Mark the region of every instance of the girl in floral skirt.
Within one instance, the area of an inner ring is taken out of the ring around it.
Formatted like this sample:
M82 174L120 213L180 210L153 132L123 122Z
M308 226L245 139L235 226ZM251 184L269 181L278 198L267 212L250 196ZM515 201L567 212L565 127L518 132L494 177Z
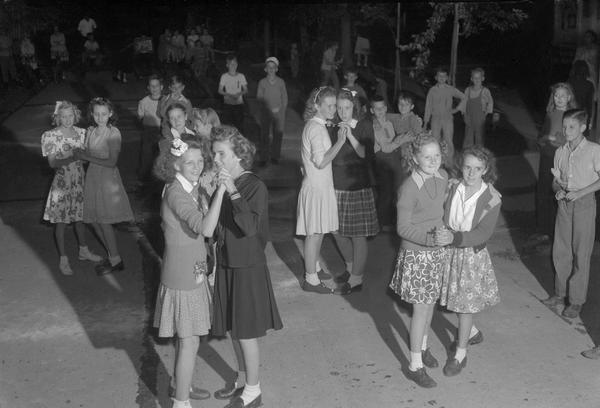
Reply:
M473 343L472 331L482 339L482 335L472 325L473 314L482 311L485 307L499 303L498 287L490 257L486 245L492 234L499 215L501 204L501 196L492 185L497 177L495 158L491 152L478 144L464 150L460 159L461 180L451 183L445 207L444 220L449 229L438 231L438 238L445 240L451 239L451 245L447 251L448 262L443 274L440 304L446 305L448 309L457 313L459 318L458 343L454 357L448 360L443 371L446 376L455 376L466 366L466 346Z
M445 250L443 246L452 242L448 237L446 241L436 238L435 230L443 227L443 206L448 181L446 172L440 168L445 150L445 144L429 134L420 134L404 149L405 161L411 169L411 174L403 183L398 191L397 210L397 233L402 238L395 271L390 286L405 301L414 305L410 326L410 365L407 371L407 377L422 387L429 388L437 386L436 382L426 373L424 365L430 368L437 367L438 363L427 346L427 332L430 327L435 304L439 298L442 272L445 260Z
M74 125L81 118L81 112L75 105L68 101L57 101L52 117L53 124L57 127L43 133L41 140L42 155L48 158L49 165L56 171L48 196L44 212L43 219L55 225L55 238L60 258L59 269L65 275L73 275L65 249L64 235L67 224L73 223L79 245L79 259L98 262L103 259L89 250L86 243L83 221L83 204L85 171L82 162L73 156L73 149L84 148L85 130Z

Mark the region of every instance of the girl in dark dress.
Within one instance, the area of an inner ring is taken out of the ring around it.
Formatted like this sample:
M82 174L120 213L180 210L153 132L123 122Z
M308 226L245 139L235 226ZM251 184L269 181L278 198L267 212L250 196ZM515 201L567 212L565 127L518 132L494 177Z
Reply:
M236 128L228 125L213 129L211 136L215 163L218 169L218 183L225 185L227 193L223 201L217 231L217 271L215 279L213 335L222 336L230 332L239 368L237 380L214 393L217 399L234 398L225 408L257 407L261 405L261 393L258 375L259 359L258 338L265 336L268 329L278 330L283 327L275 300L264 250L268 240L268 192L264 183L250 171L256 150L253 144L240 134Z

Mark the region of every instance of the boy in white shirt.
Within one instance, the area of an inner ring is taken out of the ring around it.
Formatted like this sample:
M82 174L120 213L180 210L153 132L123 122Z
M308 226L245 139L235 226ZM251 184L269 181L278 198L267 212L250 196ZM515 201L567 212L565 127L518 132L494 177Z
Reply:
M148 82L147 89L150 94L139 100L137 114L142 124L143 129L140 141L140 146L139 165L137 173L140 187L144 183L148 182L150 178L153 162L158 149L158 141L160 137L160 127L161 121L157 114L158 103L162 95L163 87L162 79L158 75L153 75L148 78Z
M238 64L237 58L235 54L229 54L226 58L226 64L228 71L221 75L218 91L224 97L223 114L223 123L233 125L243 134L244 104L243 96L248 92L246 77L242 74L237 72Z

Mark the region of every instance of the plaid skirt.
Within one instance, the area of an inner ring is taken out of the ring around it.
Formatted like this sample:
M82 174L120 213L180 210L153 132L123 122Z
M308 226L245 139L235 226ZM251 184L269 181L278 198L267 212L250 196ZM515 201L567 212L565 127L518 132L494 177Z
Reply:
M203 283L195 289L189 290L181 290L171 289L165 286L161 283L159 287L155 309L153 326L159 329L158 337L172 337L176 334L178 338L184 338L192 336L200 336L207 335L211 327L212 307L212 297L206 278Z
M379 225L373 192L371 188L350 191L342 190L335 190L338 210L339 224L339 234L348 237L363 237L376 235L379 231Z

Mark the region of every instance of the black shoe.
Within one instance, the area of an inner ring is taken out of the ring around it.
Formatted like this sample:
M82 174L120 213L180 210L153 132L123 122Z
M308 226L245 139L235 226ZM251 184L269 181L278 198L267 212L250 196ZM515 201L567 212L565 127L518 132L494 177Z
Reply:
M324 280L328 280L332 279L332 276L326 272L322 270L319 270L317 273L319 278L322 282Z
M469 338L468 343L468 345L475 345L480 343L483 342L483 335L481 330L478 330L477 334L474 336Z
M112 265L108 259L105 259L104 262L100 263L101 264L96 265L95 270L98 276L102 276L108 274L118 271L123 271L124 269L124 265L123 261L122 261L115 265Z
M338 276L335 276L334 278L334 282L339 284L348 282L349 278L350 278L350 274L348 271L344 271L344 273Z
M432 388L438 385L426 372L425 368L423 367L411 372L410 368L408 369L406 374L409 379L413 381L418 385L424 388Z
M455 358L453 358L447 361L446 364L443 369L443 372L445 376L454 376L459 374L466 365L467 361L466 355L460 364Z
M202 400L210 398L211 395L209 391L204 389L199 388L192 386L190 390L189 397L191 399L198 400ZM175 398L175 389L173 386L169 385L168 393L171 398Z
M333 292L334 291L330 288L326 286L321 282L317 285L313 285L309 283L305 280L302 284L302 286L301 286L304 291L317 293L324 294L332 294Z
M223 408L256 408L262 406L261 395L260 395L257 397L247 405L244 405L243 399L241 397L237 397L234 399L227 405Z
M214 392L214 396L216 399L223 400L240 397L242 393L244 388L243 386L238 388L236 382L237 378L236 376L236 380L233 382L225 385L225 387Z
M431 354L430 348L425 349L427 350L422 351L422 361L425 366L429 368L435 368L439 366L438 360Z
M341 295L346 295L352 292L352 288L351 287L346 281L345 283L337 285L333 292L334 294Z

